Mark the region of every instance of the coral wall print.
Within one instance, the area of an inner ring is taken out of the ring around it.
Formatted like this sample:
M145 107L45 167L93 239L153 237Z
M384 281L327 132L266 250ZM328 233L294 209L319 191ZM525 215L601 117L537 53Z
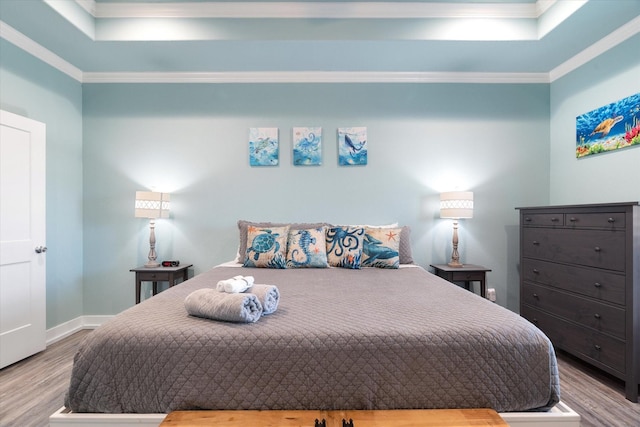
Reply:
M322 127L293 127L293 161L294 165L321 165L321 161L322 157L321 153L322 135Z
M367 145L367 127L346 127L338 129L338 147L339 165L367 165L367 154L368 150Z
M616 102L581 115L576 118L576 132L577 136L576 147L576 157L582 157L636 145L640 145L640 92Z
M279 159L279 151L278 128L250 128L249 133L249 158L251 166L273 166L278 165Z

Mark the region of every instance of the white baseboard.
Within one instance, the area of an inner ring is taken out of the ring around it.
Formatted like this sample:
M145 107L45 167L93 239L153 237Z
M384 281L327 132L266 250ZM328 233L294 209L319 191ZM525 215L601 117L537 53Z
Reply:
M78 331L85 329L95 329L107 320L115 316L112 315L94 315L92 316L81 316L51 328L46 331L46 344L47 346L56 342Z

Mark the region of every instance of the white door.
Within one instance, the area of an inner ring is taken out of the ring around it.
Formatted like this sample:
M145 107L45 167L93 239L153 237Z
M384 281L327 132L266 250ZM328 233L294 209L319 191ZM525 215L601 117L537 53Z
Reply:
M46 136L44 124L15 114L0 110L0 369L46 348L46 294L45 219L45 151Z

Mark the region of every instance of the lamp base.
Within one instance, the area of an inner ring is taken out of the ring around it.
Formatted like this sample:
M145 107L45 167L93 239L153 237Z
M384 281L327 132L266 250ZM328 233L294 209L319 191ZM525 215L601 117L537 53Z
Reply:
M458 261L452 261L447 264L448 266L458 268L464 267L464 264L463 264Z
M153 261L148 261L144 266L144 267L149 268L156 268L160 266L160 263Z

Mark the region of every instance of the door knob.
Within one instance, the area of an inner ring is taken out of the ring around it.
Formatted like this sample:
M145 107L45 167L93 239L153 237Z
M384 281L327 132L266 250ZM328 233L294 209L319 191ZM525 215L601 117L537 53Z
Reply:
M47 251L47 247L45 246L39 246L35 248L35 252L38 253L43 253Z

